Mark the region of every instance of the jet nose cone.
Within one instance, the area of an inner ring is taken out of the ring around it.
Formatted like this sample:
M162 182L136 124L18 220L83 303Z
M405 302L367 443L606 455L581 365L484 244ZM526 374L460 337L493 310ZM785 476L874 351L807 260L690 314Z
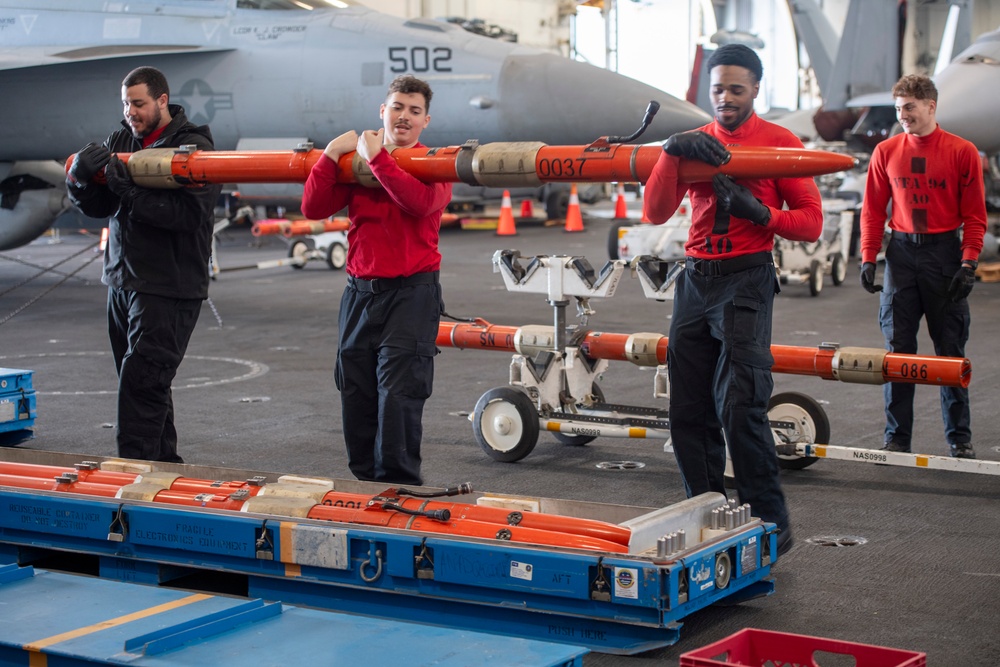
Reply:
M965 63L956 61L940 72L935 78L935 84L938 90L938 98L935 116L937 121L942 128L974 143L978 149L990 153L1000 150L1000 134L997 130L996 120L982 110L996 108L994 102L1000 101L996 85L996 66L982 63ZM984 95L990 100L983 104L970 104L969 100L982 100Z
M641 143L663 141L673 133L690 130L708 123L712 118L699 108L653 87L622 75L553 54L510 55L506 58L500 75L498 111L499 127L509 141L542 141L551 145L567 145L588 144L602 136L615 135L626 136L638 129L650 101L656 100L661 106L649 128L636 141Z
M991 154L1000 150L1000 137L995 120L988 110L995 109L1000 97L996 83L998 66L1000 62L1000 31L995 31L981 36L933 78L938 91L936 118L941 127L970 141L981 151Z

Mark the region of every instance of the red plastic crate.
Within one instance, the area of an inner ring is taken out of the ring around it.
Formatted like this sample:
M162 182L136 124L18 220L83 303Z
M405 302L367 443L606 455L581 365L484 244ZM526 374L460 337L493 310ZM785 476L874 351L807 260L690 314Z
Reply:
M836 656L853 656L855 667L926 667L926 653L817 637L747 628L707 646L680 655L680 667L821 667L825 664L843 665L843 659ZM831 654L827 663L822 662L824 654Z

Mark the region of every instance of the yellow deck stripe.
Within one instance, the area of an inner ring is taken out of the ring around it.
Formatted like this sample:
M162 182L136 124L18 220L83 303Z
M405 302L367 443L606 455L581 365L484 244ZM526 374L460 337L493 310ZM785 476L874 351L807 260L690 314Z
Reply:
M175 609L186 605L214 597L207 594L194 594L183 598L87 626L25 644L24 649L31 651L38 651L49 646L137 620Z

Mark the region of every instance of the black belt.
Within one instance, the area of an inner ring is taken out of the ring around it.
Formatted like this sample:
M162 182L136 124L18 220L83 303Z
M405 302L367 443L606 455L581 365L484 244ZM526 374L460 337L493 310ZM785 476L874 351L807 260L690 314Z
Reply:
M939 233L907 233L894 230L891 233L893 238L906 241L918 245L933 244L950 240L958 236L958 229Z
M410 276L391 278L379 278L368 280L348 276L348 286L359 291L375 293L379 293L417 285L434 284L439 283L439 272L435 271L415 274Z
M705 276L720 276L727 275L762 265L773 264L773 257L771 252L767 251L756 252L727 259L712 260L686 257L686 268Z

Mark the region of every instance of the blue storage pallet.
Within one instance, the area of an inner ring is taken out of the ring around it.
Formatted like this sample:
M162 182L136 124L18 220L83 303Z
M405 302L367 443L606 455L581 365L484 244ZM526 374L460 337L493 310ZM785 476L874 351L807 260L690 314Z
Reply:
M32 371L20 369L0 368L0 444L14 444L32 436L30 429L34 426L36 415L36 398L32 383Z
M7 565L0 567L0 594L5 606L17 613L0 615L0 665L62 665L125 664L140 667L251 664L257 667L299 665L414 665L508 667L531 666L580 667L587 649L527 639L499 638L494 635L291 606L118 582Z
M150 502L148 496L123 494L117 499L73 494L74 472L56 478L51 491L0 487L0 561L29 564L54 552L87 554L96 559L101 577L156 585L190 574L217 571L240 577L249 597L331 610L562 643L606 653L637 653L677 642L684 617L722 600L733 603L774 592L770 571L776 552L775 525L753 519L732 529L703 528L724 497L708 493L658 510L637 510L624 524L631 529L630 554L563 548L303 518L305 509L316 507L316 498L241 496L243 511L214 510ZM658 556L647 545L682 528L694 543ZM212 479L198 467L178 465L191 478ZM163 489L149 480L134 487ZM97 463L77 463L80 474ZM256 501L287 503L269 507ZM228 502L242 492L222 496Z

